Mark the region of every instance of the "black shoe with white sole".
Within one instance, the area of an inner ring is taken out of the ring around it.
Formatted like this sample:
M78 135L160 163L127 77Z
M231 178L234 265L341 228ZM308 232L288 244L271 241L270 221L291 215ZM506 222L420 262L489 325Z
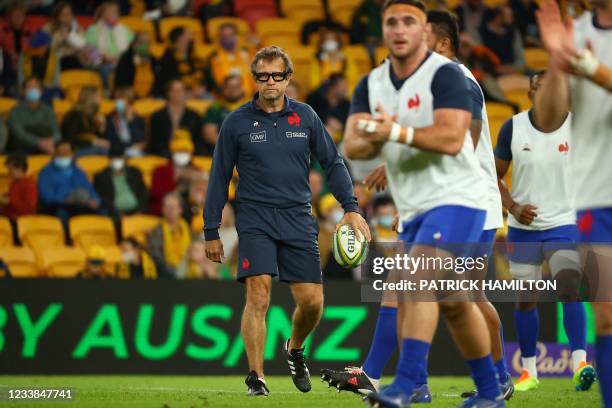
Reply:
M289 339L284 343L283 350L288 363L294 385L302 392L309 392L311 388L310 376L309 371L306 365L303 348L289 350Z
M247 385L248 389L248 396L268 396L269 392L264 380L260 379L255 371L251 371L245 380L245 384Z

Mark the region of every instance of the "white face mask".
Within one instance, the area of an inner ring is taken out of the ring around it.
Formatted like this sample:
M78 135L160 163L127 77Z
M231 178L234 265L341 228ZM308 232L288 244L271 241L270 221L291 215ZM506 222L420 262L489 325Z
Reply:
M122 252L121 256L124 263L135 263L137 260L137 254L133 252Z
M173 162L176 166L183 167L189 164L189 163L191 159L191 154L186 152L174 152L172 156Z
M125 162L123 158L113 158L110 163L110 167L115 171L120 171L124 168Z
M339 50L340 45L338 41L329 39L331 40L325 40L322 44L322 50L325 52L335 52Z

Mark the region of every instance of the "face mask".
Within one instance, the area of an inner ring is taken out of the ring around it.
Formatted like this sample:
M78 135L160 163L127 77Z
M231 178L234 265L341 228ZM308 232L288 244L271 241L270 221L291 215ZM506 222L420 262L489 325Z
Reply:
M383 228L390 229L391 229L393 222L394 217L392 215L388 215L386 216L380 217L376 219L376 221L377 225Z
M334 40L327 40L323 42L322 46L322 50L325 52L337 52L340 46L338 41Z
M126 105L125 100L121 99L116 99L115 102L115 108L118 113L122 114L124 113L126 109Z
M233 51L236 45L236 40L234 39L222 39L220 42L222 47L226 50L229 51Z
M177 152L172 155L173 162L176 166L183 167L190 163L191 158L191 154L186 152Z
M40 101L41 95L41 90L37 88L29 88L31 89L27 89L25 93L25 97L26 101L31 102L36 102Z
M67 168L71 165L72 161L72 158L70 157L58 157L54 159L54 163L57 167L62 168Z
M110 163L110 167L115 171L121 171L124 167L124 159L122 158L113 158Z
M336 210L334 211L333 211L330 218L331 218L331 220L334 224L338 224L342 219L344 215L344 212L341 210Z
M137 254L133 252L123 252L121 255L122 261L125 263L136 263L137 259Z

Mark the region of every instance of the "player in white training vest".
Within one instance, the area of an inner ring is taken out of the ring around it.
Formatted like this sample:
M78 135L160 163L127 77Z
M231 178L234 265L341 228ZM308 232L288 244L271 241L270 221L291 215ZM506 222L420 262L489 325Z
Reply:
M540 5L537 15L542 41L551 55L548 73L533 104L541 114L539 120L545 128L553 129L560 126L567 111L572 110L571 122L573 142L570 148L570 158L580 243L579 249L591 291L590 296L595 314L597 338L595 348L596 364L604 406L612 408L612 261L612 252L609 244L612 240L612 188L610 182L609 162L612 155L612 0L592 0L593 12L587 12L572 25L571 20L563 21L557 3L551 0Z
M467 79L456 64L441 55L428 51L426 40L430 32L423 3L416 0L387 0L383 6L383 37L390 58L376 68L358 85L354 95L345 138L347 156L354 159L369 159L382 154L386 166L388 185L403 223L399 239L409 244L411 256L456 256L463 253L451 244L478 242L486 218L481 199L486 196L484 178L474 151L474 146L469 131L472 107ZM421 374L426 368L428 350L437 326L439 311L446 316L459 348L471 367L479 395L464 401L464 407L504 407L490 351L490 339L481 335L489 330L480 311L472 302L427 302L402 299L399 306L398 330L402 333L401 354L393 384L379 392L368 394L368 401L374 405L401 407L409 404ZM416 276L427 276L425 271L417 269Z
M595 370L587 363L586 348L586 315L583 303L579 301L579 288L581 280L579 257L576 250L577 230L573 205L569 157L573 144L570 127L571 117L569 113L558 129L541 130L538 125L539 111L534 108L516 115L504 123L500 131L495 153L497 158L497 172L504 205L510 214L508 218L508 241L512 249L508 251L510 271L514 279L533 280L542 278L542 261L547 260L553 278L557 284L557 292L563 304L564 326L570 344L575 389L582 391L589 390L595 379ZM537 294L519 295L514 317L521 350L523 372L515 386L516 391L529 391L537 388L539 384L536 366L536 346L539 329L539 319L537 305ZM542 71L530 79L529 99L533 100L545 75ZM511 162L513 166L511 192L506 188L503 179L509 168Z

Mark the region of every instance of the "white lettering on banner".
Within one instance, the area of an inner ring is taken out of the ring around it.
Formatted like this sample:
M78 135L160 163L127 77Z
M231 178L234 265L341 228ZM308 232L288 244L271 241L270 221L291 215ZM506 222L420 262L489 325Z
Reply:
M564 349L558 359L548 355L548 349L544 343L539 342L537 343L536 362L537 371L541 374L564 374L571 373L570 363L571 357L571 351L568 349ZM522 372L521 357L520 347L519 349L517 349L512 358L512 365L516 372Z
M261 131L263 132L250 133L250 140L252 143L255 142L266 142L266 131Z
M307 138L308 136L308 134L304 132L286 132L286 137L289 138Z

